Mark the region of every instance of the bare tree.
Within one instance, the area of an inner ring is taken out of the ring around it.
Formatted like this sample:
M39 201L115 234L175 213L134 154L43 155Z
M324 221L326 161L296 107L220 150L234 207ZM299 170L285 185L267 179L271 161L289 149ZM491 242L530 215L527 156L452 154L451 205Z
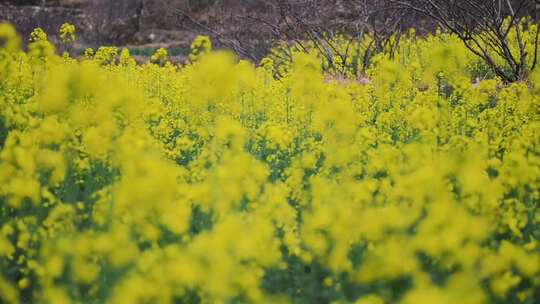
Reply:
M198 19L195 12L191 8L177 9L179 20L186 21L196 25L224 46L232 49L242 56L254 60L259 60L266 54L270 46L276 42L286 42L299 51L307 52L314 50L324 58L329 71L339 73L352 69L357 76L363 74L368 66L373 55L386 50L392 56L399 43L401 35L408 26L407 22L413 21L414 16L385 0L252 0L249 5L242 2L242 8L224 10L219 13L220 18L213 19L213 24L205 23ZM233 23L244 29L251 29L251 35L243 35L243 31L227 31L225 24ZM359 44L362 50L361 54L352 49ZM253 43L254 37L260 41L258 45ZM343 64L348 62L354 62L348 66Z
M393 57L399 46L401 37L405 31L413 25L419 25L418 13L406 11L387 0L273 0L280 21L275 26L275 32L279 33L282 40L293 42L293 46L300 50L306 50L305 44L309 44L317 50L326 60L328 70L339 73L352 72L358 76L363 76L369 66L374 55L383 52Z
M422 21L429 20L457 35L468 49L484 61L494 73L506 82L511 82L523 79L538 65L538 31L533 39L525 39L524 33L527 29L527 23L524 18L530 16L537 20L536 12L540 6L540 0L273 0L252 0L249 5L244 3L231 9L231 4L234 0L225 0L220 3L224 9L217 14L220 18L212 19L213 23L200 21L195 14L201 7L177 10L179 19L196 25L224 46L234 50L242 56L254 60L262 59L271 43L279 41L286 42L299 51L317 51L325 60L328 71L340 73L352 68L357 76L361 76L369 65L373 56L385 51L391 58L399 45L402 34L411 27L418 28ZM253 47L253 40L264 41L264 46ZM227 30L226 24L232 24L237 26L237 30ZM359 46L362 50L361 55L352 49ZM349 66L344 66L345 62L354 62ZM246 33L238 28L252 30ZM517 45L517 51L512 50Z
M176 12L178 25L182 28L191 28L194 26L199 29L202 33L211 36L214 41L220 46L231 49L241 56L256 62L266 55L267 51L270 47L274 37L269 25L273 25L272 14L273 7L269 5L269 1L261 0L253 0L246 2L241 0L215 1L211 0L201 1L194 0L192 1L186 1L186 5L182 6L171 6L170 10Z
M444 28L457 35L468 49L483 60L494 72L498 76L507 83L521 80L526 78L527 74L536 67L538 60L538 54L539 32L535 32L536 37L532 41L524 39L524 18L534 16L535 2L537 6L540 1L521 0L393 0L389 1L405 10L420 13L435 20ZM512 45L517 45L518 52L512 52ZM503 60L504 64L498 63L497 57ZM533 54L528 53L532 44Z

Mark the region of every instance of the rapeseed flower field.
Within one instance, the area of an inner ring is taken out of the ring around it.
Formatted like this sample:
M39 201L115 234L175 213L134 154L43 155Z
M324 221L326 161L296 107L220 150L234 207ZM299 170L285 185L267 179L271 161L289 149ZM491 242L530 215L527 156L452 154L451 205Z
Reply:
M540 69L533 70L528 81L505 84L498 79L452 35L440 32L423 38L411 31L393 57L377 54L361 82L356 75L333 75L325 72L323 59L315 53L296 51L283 45L257 65L223 51L214 51L208 37L196 38L187 64L170 64L166 49L158 50L147 64L137 64L126 49L107 47L86 51L83 58L74 58L67 51L60 55L39 28L32 33L27 50L22 48L21 38L9 24L0 24L0 302L5 303L378 303L430 304L439 303L539 303L540 292ZM59 32L65 46L76 40L74 26L64 25ZM537 26L525 30L523 39L533 39ZM293 59L287 62L275 54L287 52ZM361 56L361 48L350 48ZM351 67L358 62L342 62Z

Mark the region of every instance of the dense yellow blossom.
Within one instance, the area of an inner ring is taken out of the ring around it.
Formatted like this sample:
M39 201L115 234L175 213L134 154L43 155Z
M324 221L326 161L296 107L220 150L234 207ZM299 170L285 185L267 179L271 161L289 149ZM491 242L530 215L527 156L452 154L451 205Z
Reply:
M378 54L359 82L352 71L344 71L346 80L337 80L324 73L327 62L313 54L279 47L258 66L223 51L213 51L208 36L194 40L189 63L181 66L169 63L166 49L159 49L149 62L138 66L128 51L104 46L77 59L60 58L42 30L33 31L27 53L19 48L21 40L10 25L0 23L0 302L11 303L454 303L535 303L540 295L540 70L534 70L528 82L506 84L486 74L477 80L482 64L461 45L456 37L443 33L421 38L409 32L394 58ZM72 26L62 25L61 38L71 43L75 38ZM293 59L286 63L274 54L288 51ZM361 57L361 42L351 49ZM355 67L358 63L346 61L341 67ZM523 32L530 40L534 26Z

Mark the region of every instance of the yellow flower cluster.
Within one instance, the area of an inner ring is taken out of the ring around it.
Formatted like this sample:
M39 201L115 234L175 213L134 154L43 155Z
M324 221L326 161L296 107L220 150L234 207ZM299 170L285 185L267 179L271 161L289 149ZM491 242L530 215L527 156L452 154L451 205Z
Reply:
M76 38L75 32L76 30L74 25L69 23L66 23L62 24L59 30L59 35L62 42L66 44L74 42Z
M151 62L156 64L163 65L168 61L168 53L166 49L164 48L160 48L151 56L150 60Z
M189 56L189 59L193 62L197 60L200 56L206 54L212 50L212 43L209 37L207 36L197 36L193 41L190 46L191 52Z
M224 52L212 52L209 38L195 40L190 63L181 66L168 63L166 50L158 50L151 62L137 66L127 50L101 48L78 59L57 56L42 30L33 33L28 53L20 49L20 39L10 25L0 25L0 303L398 303L535 303L540 297L540 69L533 72L530 82L505 85L495 78L476 79L478 61L453 36L440 33L424 38L407 36L393 58L378 54L365 74L369 81L336 81L323 74L324 63L315 54L293 52L290 64L266 57L259 67ZM534 26L524 34L533 37ZM275 79L275 69L283 75Z

